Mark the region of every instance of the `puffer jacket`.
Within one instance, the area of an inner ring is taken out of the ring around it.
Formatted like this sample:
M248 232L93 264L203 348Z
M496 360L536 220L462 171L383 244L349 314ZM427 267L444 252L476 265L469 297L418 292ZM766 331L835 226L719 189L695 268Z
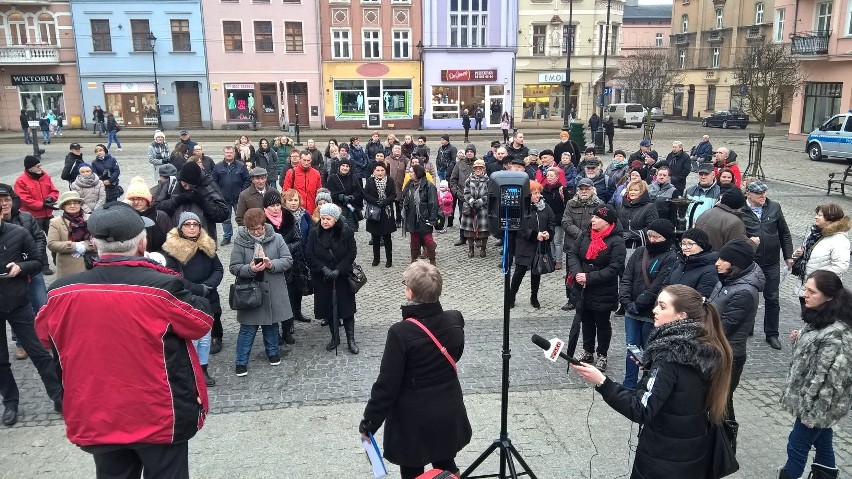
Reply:
M715 263L718 258L718 253L711 251L703 251L700 253L686 257L682 253L678 253L679 262L672 271L665 285L674 284L680 284L688 286L696 290L705 298L709 298L719 281L717 272L715 267Z
M588 228L591 220L592 212L604 203L593 194L587 202L581 202L578 196L575 195L572 199L568 200L562 217L561 223L564 230L564 251L569 251L583 230Z
M832 427L848 414L852 403L852 333L852 329L840 319L821 329L815 329L808 323L799 332L797 340L793 343L791 364L786 386L781 396L781 405L804 423L817 428L827 428Z
M638 313L627 313L630 318L653 322L653 311L657 297L668 279L672 270L678 263L677 255L672 248L670 242L663 243L649 244L653 250L662 249L654 252L649 251L646 246L640 246L629 258L621 279L619 291L619 303L627 310L630 303L635 304ZM646 275L650 284L645 281ZM647 261L644 259L647 253Z
M13 278L2 278L3 286L0 290L0 312L10 312L29 304L29 277L35 275L40 272L43 266L42 260L43 254L36 250L36 243L29 231L23 227L4 221L0 217L0 263L5 271L5 265L14 262L21 268L21 272Z
M850 220L848 216L829 224L823 229L823 236L813 247L806 266L806 276L817 270L825 270L833 272L842 277L849 267L850 261L850 242L847 234L850 229Z
M585 309L597 311L610 311L615 310L618 304L618 294L619 278L622 274L625 266L626 250L620 229L616 223L610 234L603 240L606 246L594 259L590 260L585 257L591 242L590 227L584 229L581 235L566 256L568 268L568 277L573 285L571 293L571 302L575 305L579 305L581 301ZM577 273L586 273L586 286L582 287L575 279Z
M652 222L659 218L657 209L648 192L646 191L638 198L632 202L626 199L616 208L618 215L618 219L627 247L635 247L644 243L644 229Z
M764 266L777 264L782 259L786 260L792 258L793 249L791 233L779 204L767 198L762 210L761 218L757 217L748 204L741 209L740 217L745 225L746 233L748 237L756 236L760 238L760 242L756 248L755 261L759 265ZM779 258L779 253L783 254Z
M765 285L765 278L761 269L756 263L752 263L749 267L735 276L724 277L715 287L708 300L715 305L721 318L724 331L733 351L733 358L746 358L748 336L754 325L760 294L763 290Z
M82 208L85 213L89 213L102 206L106 201L106 191L103 183L96 175L92 174L87 177L78 175L71 185L71 190L76 191L83 199L83 206Z

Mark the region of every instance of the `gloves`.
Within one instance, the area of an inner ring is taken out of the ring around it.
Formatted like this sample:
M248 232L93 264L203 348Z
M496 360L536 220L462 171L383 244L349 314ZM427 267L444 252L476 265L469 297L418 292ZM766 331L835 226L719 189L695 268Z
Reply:
M339 274L337 270L332 270L329 268L324 266L322 269L323 276L325 281L328 282L333 281L337 278L338 274Z
M332 270L329 275L329 280L332 281L336 280L337 279L339 275L339 271L335 269L336 270Z
M343 202L347 201L346 200L346 195L342 194L339 194L338 197L338 201Z
M638 308L634 302L630 302L625 308L626 313L628 313L632 315L637 316L639 315L639 311Z
M476 208L480 208L484 206L484 201L485 200L479 199L475 201L474 205Z
M193 201L193 195L187 193L183 193L176 196L174 198L175 203L179 205L183 204L190 203Z
M359 433L364 434L373 433L377 432L378 428L370 421L364 418L359 425Z
M53 209L55 201L52 197L49 197L43 200L43 207L46 209Z
M75 242L71 245L73 245L74 253L78 255L83 255L86 251L86 247L84 242Z
M354 199L354 195L346 195L345 197L345 201L348 202L352 202Z
M212 289L211 287L205 284L202 284L200 285L203 291L202 294L202 296L207 297Z

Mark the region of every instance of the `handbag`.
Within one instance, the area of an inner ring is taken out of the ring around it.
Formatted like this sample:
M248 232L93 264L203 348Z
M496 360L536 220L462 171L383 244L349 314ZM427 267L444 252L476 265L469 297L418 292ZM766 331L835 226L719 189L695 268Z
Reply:
M260 283L256 281L252 280L248 282L236 282L230 285L229 294L229 305L232 310L240 310L253 309L261 306L263 299Z
M294 281L295 286L297 290L301 296L311 296L314 292L309 268L304 268L299 268L295 274Z
M99 260L98 252L94 251L88 251L83 254L84 264L86 269L88 270L92 269Z
M353 294L357 293L367 282L367 278L361 266L353 262L352 270L347 276L347 280L349 284L350 289Z
M457 374L457 366L455 361L444 346L440 342L433 334L428 328L415 318L410 317L405 319L411 322L416 325L423 330L432 341L433 341L440 351L447 359Z
M730 420L725 420L720 424L716 424L710 423L711 447L711 457L709 466L708 477L715 478L720 478L728 476L739 470L739 466L736 456L736 438L738 430L738 422Z
M365 216L366 220L371 221L379 221L381 217L381 208L375 205L369 204L371 203L366 203L365 210Z
M544 241L539 241L538 243L537 250L530 267L531 274L540 275L551 273L555 271L554 259L548 242Z

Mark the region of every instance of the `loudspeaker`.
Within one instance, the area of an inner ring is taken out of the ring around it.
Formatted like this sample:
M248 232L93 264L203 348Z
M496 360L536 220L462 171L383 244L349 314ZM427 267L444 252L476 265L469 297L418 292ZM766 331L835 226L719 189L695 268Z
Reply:
M522 229L526 222L530 205L529 177L526 173L514 171L498 171L490 176L488 209L489 227L490 234L501 239L504 230L508 227L508 231L517 231Z

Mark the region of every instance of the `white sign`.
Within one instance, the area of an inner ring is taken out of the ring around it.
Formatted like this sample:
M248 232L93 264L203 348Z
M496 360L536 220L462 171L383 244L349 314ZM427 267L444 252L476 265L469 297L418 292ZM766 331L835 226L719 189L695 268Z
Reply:
M254 83L225 83L225 89L232 90L254 90Z
M564 81L566 76L564 72L558 73L553 72L551 73L540 73L538 76L538 83L546 84L555 83L560 83Z

